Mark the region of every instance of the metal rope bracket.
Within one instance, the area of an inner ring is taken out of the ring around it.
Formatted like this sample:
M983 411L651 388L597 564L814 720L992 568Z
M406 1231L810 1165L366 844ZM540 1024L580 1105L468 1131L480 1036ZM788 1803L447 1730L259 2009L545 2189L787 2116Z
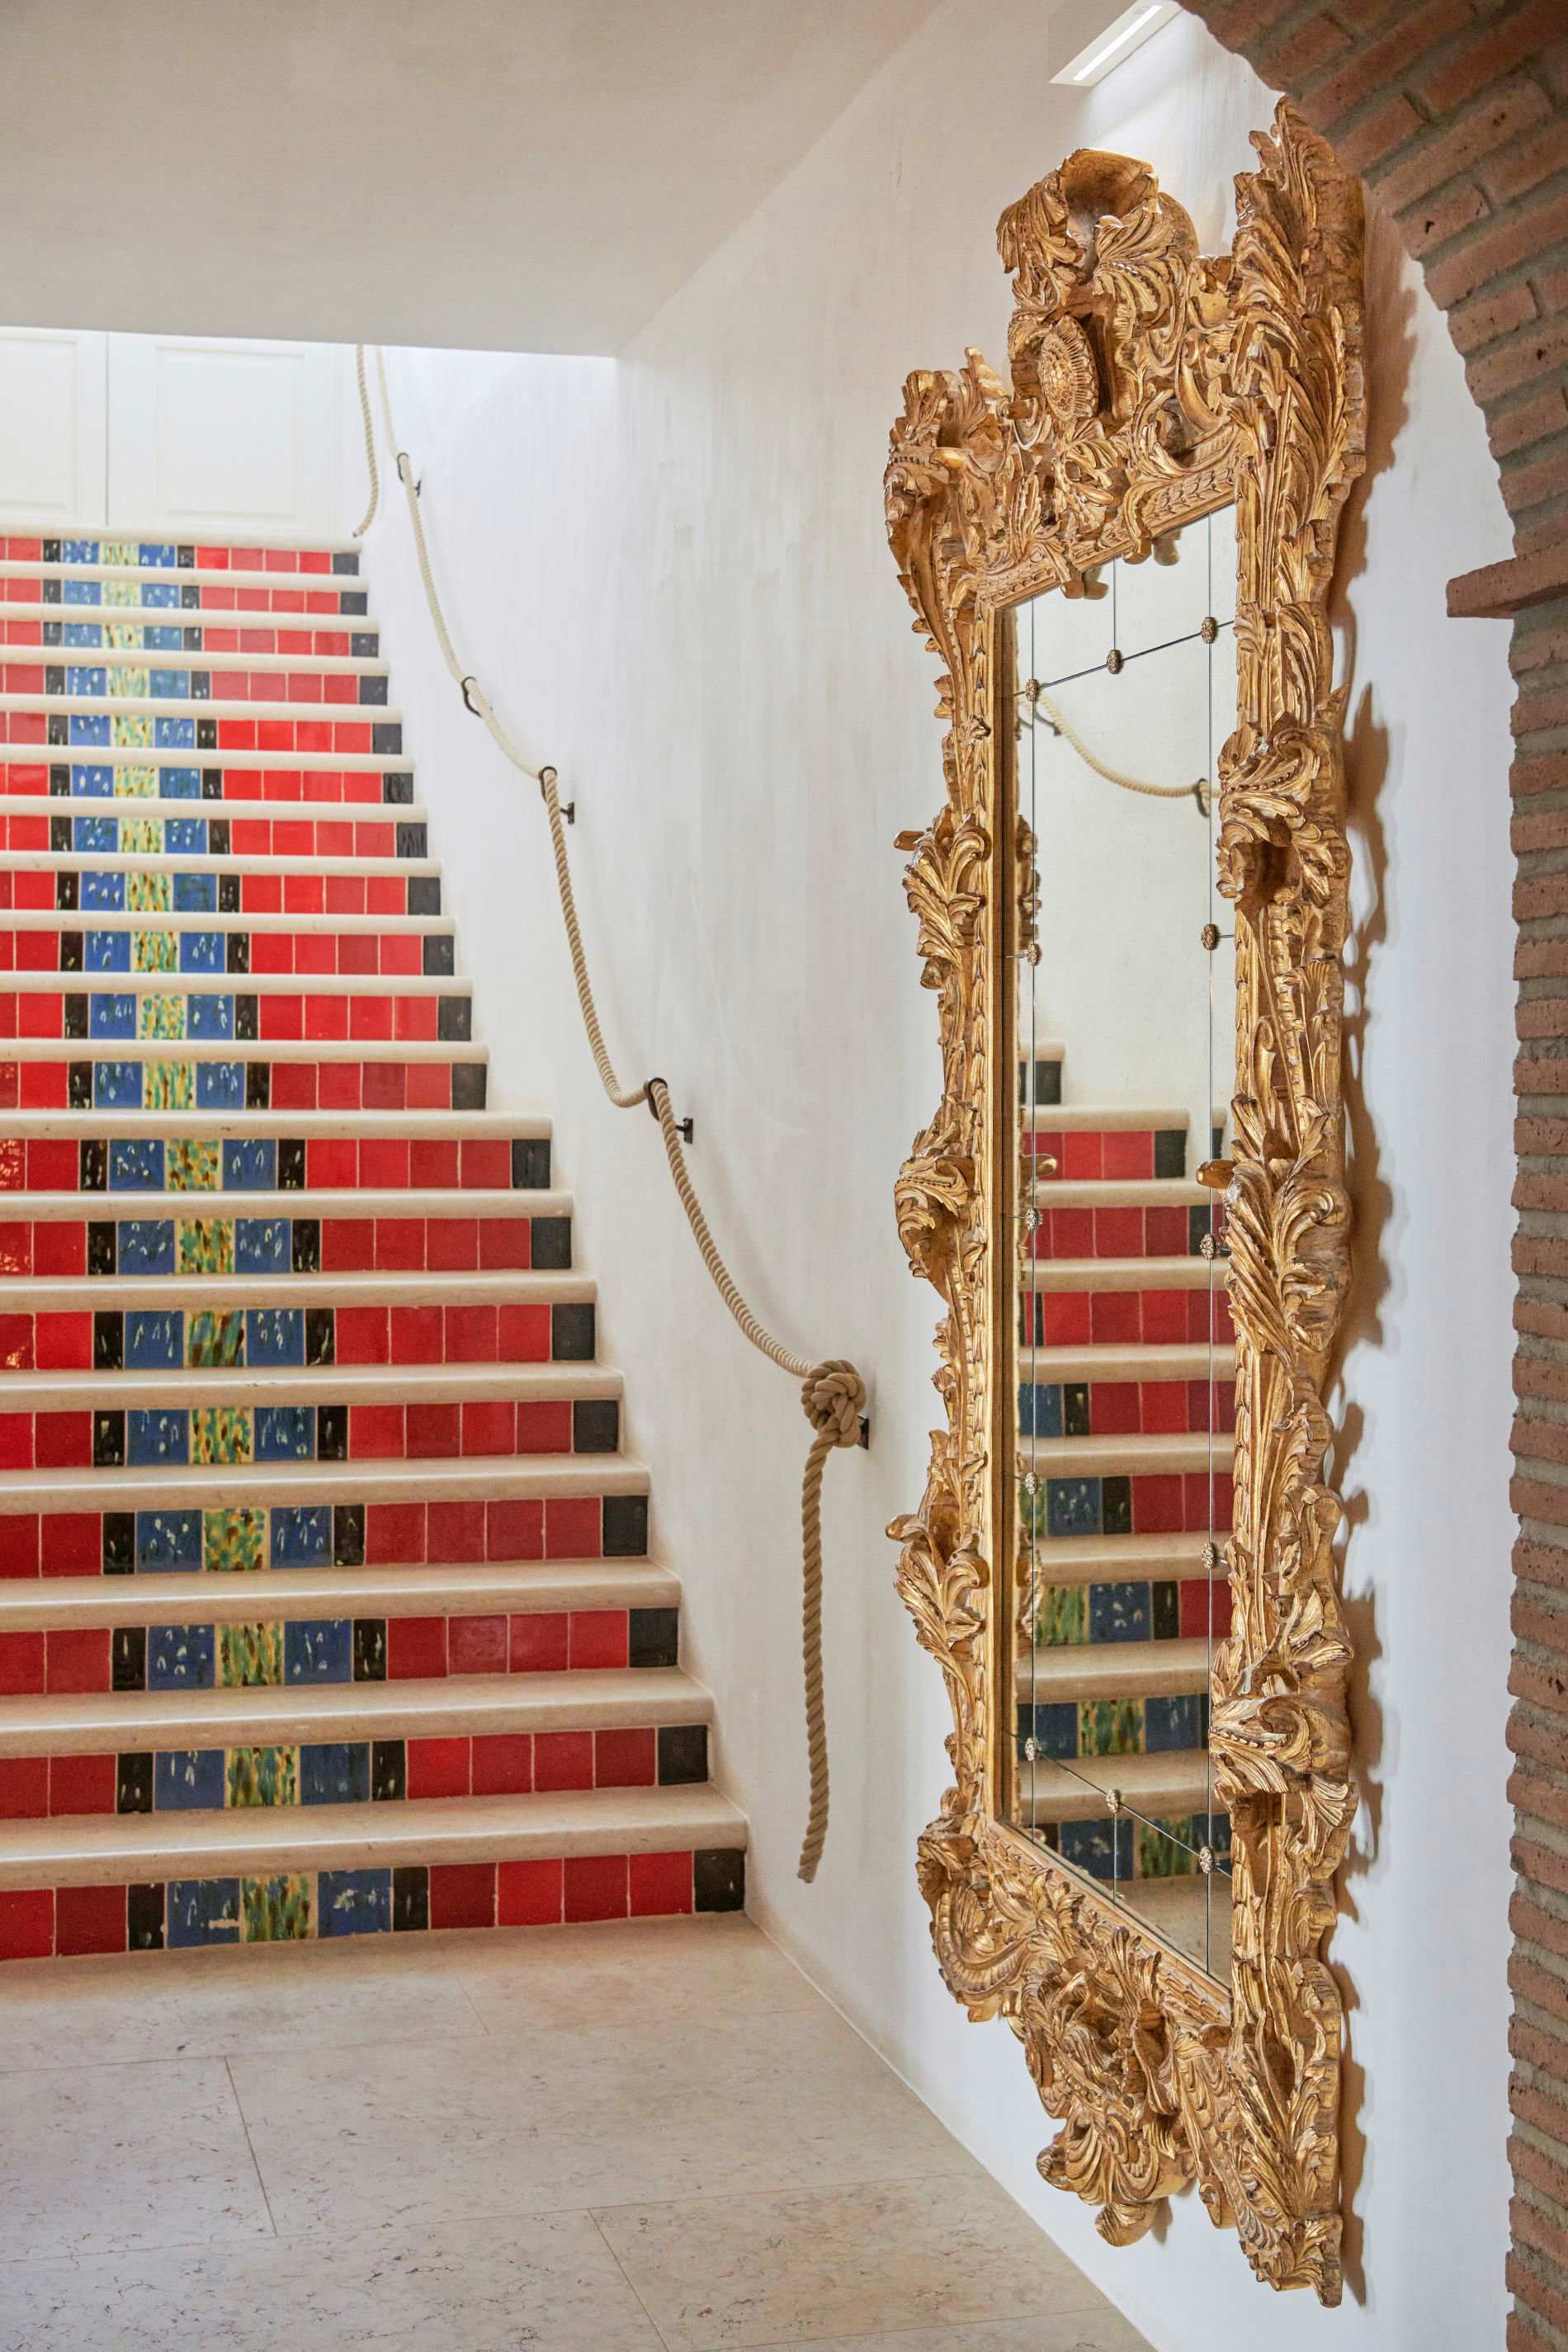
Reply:
M662 1123L653 1090L657 1087L662 1087L668 1096L668 1082L661 1076L656 1076L646 1082L644 1091L649 1111L657 1125ZM694 1118L689 1115L682 1119L673 1119L673 1124L686 1144L691 1144L694 1137Z

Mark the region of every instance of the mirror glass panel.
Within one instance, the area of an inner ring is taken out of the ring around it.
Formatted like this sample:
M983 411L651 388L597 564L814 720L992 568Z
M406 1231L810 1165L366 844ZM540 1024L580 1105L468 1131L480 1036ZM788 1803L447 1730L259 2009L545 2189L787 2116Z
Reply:
M1021 921L1012 947L1019 1079L1009 1222L1018 1281L1014 1543L1017 1639L1010 1819L1216 1976L1229 1971L1229 1834L1215 1806L1206 1745L1210 1663L1230 1623L1224 1552L1230 1522L1234 1401L1233 1334L1225 1282L1222 1169L1226 1153L1236 1049L1232 910L1215 887L1217 751L1235 724L1235 528L1228 509L1168 535L1143 562L1106 564L1071 598L1056 590L1014 609L1010 683L1017 809L1034 835L1038 908L1033 943Z

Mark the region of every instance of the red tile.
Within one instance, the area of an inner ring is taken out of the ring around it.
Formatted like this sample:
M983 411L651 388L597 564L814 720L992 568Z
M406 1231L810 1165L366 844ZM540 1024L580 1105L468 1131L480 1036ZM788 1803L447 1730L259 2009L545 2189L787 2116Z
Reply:
M595 1736L595 1785L600 1788L657 1785L656 1732L649 1727L600 1729Z
M1151 1207L1144 1213L1144 1248L1150 1255L1184 1256L1188 1251L1187 1212L1181 1208Z
M57 1891L57 1952L60 1957L121 1952L127 1948L127 1887L118 1886L62 1887Z
M44 1577L58 1575L96 1575L101 1571L101 1531L99 1513L48 1514L41 1519L41 1567Z
M1139 1207L1096 1209L1093 1217L1095 1240L1094 1255L1102 1259L1123 1259L1142 1256L1143 1246L1143 1212Z
M360 996L353 999L339 1000L347 1013L347 1032L357 1041L390 1042L394 1034L394 1001L386 997Z
M321 1227L321 1270L328 1273L369 1272L374 1270L375 1244L375 1221L368 1217L322 1218Z
M421 1564L427 1559L426 1505L417 1502L397 1504L372 1503L367 1509L366 1534L367 1565Z
M306 1111L323 1107L318 1100L318 1068L316 1065L277 1061L271 1065L270 1106L273 1111Z
M413 1141L410 1146L410 1180L416 1188L455 1189L460 1181L460 1147L457 1139L434 1139Z
M36 1416L34 1447L36 1464L38 1468L87 1468L92 1465L92 1424L90 1412L40 1412Z
M39 1139L26 1146L27 1188L36 1191L58 1191L73 1192L79 1189L79 1156L76 1141L69 1139Z
M479 1269L479 1221L442 1216L428 1219L426 1225L426 1257L429 1271L456 1271Z
M10 1578L32 1577L39 1574L39 1517L36 1514L6 1514L0 1517L0 1577Z
M54 1890L45 1889L0 1893L0 1960L51 1957L54 1947Z
M526 1215L513 1217L491 1217L479 1220L480 1265L486 1269L527 1270L531 1265L531 1222Z
M1060 1173L1068 1180L1098 1179L1102 1175L1102 1137L1097 1132L1065 1133L1058 1139L1058 1156ZM1047 1154L1050 1150L1049 1139L1042 1139Z
M1105 1179L1146 1179L1153 1176L1153 1138L1152 1130L1110 1130L1103 1137L1102 1163Z
M46 1312L35 1318L34 1350L37 1370L90 1370L92 1363L92 1318L90 1313Z
M80 1694L107 1692L110 1683L110 1630L106 1627L53 1629L47 1635L47 1688L50 1694Z
M374 1221L374 1247L376 1268L381 1271L423 1271L426 1264L426 1223L421 1218L379 1217Z
M532 1740L529 1735L488 1735L476 1738L472 1744L472 1794L529 1793L532 1787Z
M422 996L409 997L400 996L390 1002L393 1015L389 1031L400 1040L433 1042L439 1036L438 1002L435 997ZM388 1007L389 1000L375 1000L379 1007ZM374 828L362 826L358 830L363 834L372 832Z
M34 1415L24 1412L0 1412L0 1470L8 1471L25 1470L33 1466Z
M400 1459L405 1455L404 1408L399 1405L353 1405L349 1412L349 1453L352 1459Z
M498 1360L499 1325L497 1308L489 1306L452 1307L445 1310L446 1323L447 1360L453 1362L482 1362ZM537 1360L541 1358L521 1359L509 1350L501 1360ZM547 1358L549 1309L541 1310L545 1319ZM500 1309L500 1322L512 1310Z
M1136 1382L1092 1382L1089 1396L1090 1425L1095 1436L1137 1433L1139 1426L1139 1388Z
M1192 1420L1188 1383L1176 1381L1147 1381L1140 1386L1141 1427L1148 1433L1178 1433L1203 1425Z
M335 1357L338 1367L391 1361L387 1311L384 1307L363 1308L340 1307L335 1314Z
M509 1305L499 1309L496 1357L507 1363L548 1361L551 1358L551 1321L548 1305ZM452 1310L453 1317L464 1310Z
M489 1927L496 1922L497 1865L493 1864L432 1865L429 1872L429 1916L431 1928Z
M51 1759L49 1773L49 1810L52 1814L113 1814L116 1811L117 1756L109 1754L76 1756L58 1755Z
M594 1785L594 1735L588 1730L536 1734L534 1740L534 1787L541 1792L591 1789Z
M1181 1291L1149 1291L1142 1294L1142 1337L1144 1344L1169 1344L1181 1341L1187 1337L1187 1295Z
M406 1189L410 1181L410 1144L405 1139L367 1137L361 1145L362 1181L367 1187L381 1189Z
M406 1794L410 1800L463 1796L469 1793L471 1763L469 1740L466 1738L409 1738L405 1741L406 1767Z
M461 1453L461 1409L457 1403L426 1402L410 1403L406 1408L407 1448L409 1458L457 1458Z
M515 1673L563 1671L570 1664L570 1617L564 1612L515 1614L510 1619L509 1671Z
M41 1632L29 1631L0 1633L0 1696L42 1695L46 1687L46 1635Z
M319 1107L324 1110L354 1110L380 1107L371 1104L363 1085L368 1074L363 1066L354 1063L323 1063L318 1066L316 1074Z
M443 1618L392 1618L387 1624L388 1678L394 1680L443 1677L447 1672L447 1621Z
M572 1612L570 1622L570 1665L575 1669L624 1668L628 1664L629 1622L626 1610Z
M499 1865L497 1920L501 1927L560 1924L563 1915L563 1875L562 1860L550 1858L503 1863Z
M692 1856L689 1851L629 1856L629 1912L635 1917L689 1914L693 1909L693 1881Z
M350 1024L349 1018L351 1000L340 995L331 996L314 994L303 1000L303 1034L312 1042L343 1041L348 1037Z
M510 1455L516 1452L531 1452L543 1449L523 1444L519 1433L522 1416L543 1408L516 1405L511 1400L467 1401L461 1407L461 1452L465 1456ZM570 1452L570 1410L567 1406L567 1445L552 1449Z
M1045 1344L1052 1346L1086 1345L1090 1343L1090 1299L1086 1292L1043 1293Z
M35 1370L35 1318L29 1314L0 1314L0 1370L16 1371Z
M1052 1208L1044 1213L1048 1223L1042 1230L1048 1231L1049 1246L1036 1254L1058 1259L1088 1257L1093 1254L1093 1212L1089 1209Z
M448 1672L452 1675L500 1675L508 1671L508 1626L505 1615L458 1616L448 1620Z
M1184 1579L1178 1587L1180 1633L1184 1638L1202 1638L1211 1633L1217 1641L1229 1633L1231 1594L1228 1580L1222 1577L1212 1582L1201 1578Z
M546 1500L544 1558L549 1559L598 1558L601 1547L601 1513L599 1497L561 1497Z
M1182 1531L1184 1524L1183 1480L1179 1475L1134 1476L1131 1481L1132 1531L1138 1535Z
M258 1001L258 1024L260 1038L264 1041L300 1041L306 1035L305 1000L302 996L262 994Z
M0 1818L10 1820L47 1818L49 1809L49 1759L45 1756L0 1759Z
M476 1138L464 1140L461 1145L461 1179L464 1189L510 1189L511 1184L511 1155L510 1142L505 1139Z
M450 1360L441 1307L435 1306L392 1308L390 1318L391 1361L401 1364ZM416 1451L411 1439L410 1451Z
M569 1856L564 1864L564 1918L571 1922L626 1917L628 1910L627 1856Z
M486 1505L486 1559L492 1561L517 1561L538 1560L543 1558L543 1503L538 1498L494 1500Z
M8 1219L0 1223L0 1277L25 1278L31 1273L34 1227L28 1223Z
M485 1505L480 1501L455 1499L431 1502L428 1507L428 1557L434 1561L469 1564L485 1559Z
M1136 1343L1140 1336L1139 1294L1132 1291L1098 1291L1090 1294L1089 1306L1091 1340L1094 1345Z
M406 1106L412 1109L446 1109L451 1107L452 1085L451 1066L446 1062L425 1064L409 1064L403 1073Z

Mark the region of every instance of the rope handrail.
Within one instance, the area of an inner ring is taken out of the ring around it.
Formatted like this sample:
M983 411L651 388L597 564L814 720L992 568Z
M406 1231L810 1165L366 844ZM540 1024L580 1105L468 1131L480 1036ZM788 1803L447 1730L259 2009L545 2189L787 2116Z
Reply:
M1201 777L1187 784L1158 785L1113 769L1092 751L1042 686L1030 678L1021 691L1028 710L1020 712L1020 724L1032 726L1038 712L1054 732L1065 739L1085 765L1105 781L1130 793L1152 798L1173 800L1194 799L1201 813L1208 814L1210 797L1209 780Z
M786 1348L754 1315L715 1244L687 1162L682 1133L689 1139L691 1123L676 1120L666 1080L657 1076L630 1089L622 1085L605 1043L591 982L574 890L555 767L531 764L511 740L475 675L464 668L453 644L436 585L420 511L420 485L396 437L382 349L375 346L375 362L386 438L404 489L422 586L444 662L468 710L479 719L509 763L539 784L548 820L557 886L581 1018L604 1091L613 1106L625 1110L647 1104L658 1124L672 1182L709 1276L747 1341L801 1385L802 1406L813 1432L802 1485L802 1638L809 1783L808 1816L797 1869L803 1882L814 1880L826 1840L830 1807L822 1648L822 1547L819 1502L827 1454L861 1442L866 1384L856 1366L845 1359L806 1360ZM360 536L375 514L380 493L374 426L365 375L364 346L359 345L356 362L372 496Z

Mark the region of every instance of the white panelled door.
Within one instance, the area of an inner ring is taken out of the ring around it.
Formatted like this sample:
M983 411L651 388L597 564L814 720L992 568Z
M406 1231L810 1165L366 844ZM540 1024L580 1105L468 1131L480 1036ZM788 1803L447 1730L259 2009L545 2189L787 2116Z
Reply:
M165 336L48 332L0 329L0 528L68 533L71 525L195 539L225 531L265 541L347 537L356 518L344 510L363 487L344 461L353 417L353 354L345 346Z

